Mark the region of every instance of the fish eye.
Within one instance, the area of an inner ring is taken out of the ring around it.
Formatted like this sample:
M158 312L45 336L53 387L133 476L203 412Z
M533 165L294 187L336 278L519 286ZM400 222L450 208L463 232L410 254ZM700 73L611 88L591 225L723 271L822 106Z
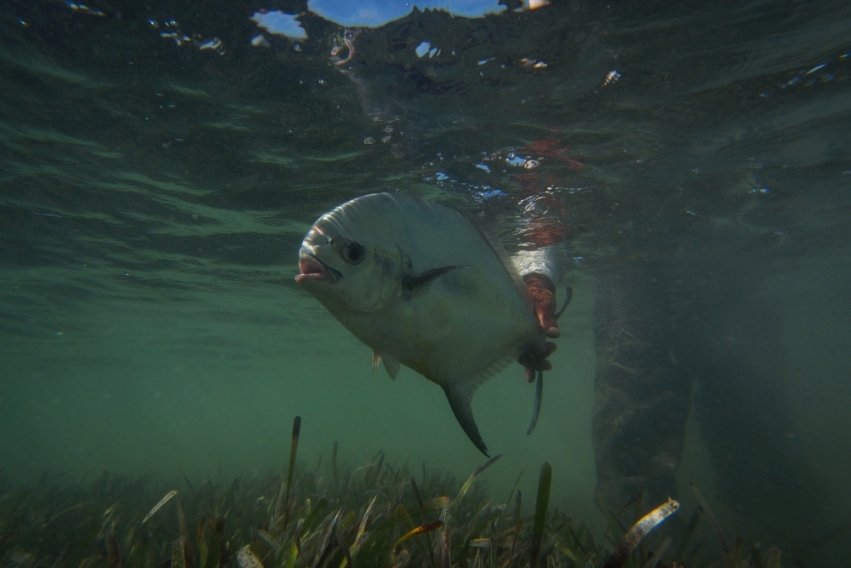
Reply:
M341 249L341 255L344 261L353 265L359 264L365 258L365 251L364 246L356 242L350 241L345 243Z

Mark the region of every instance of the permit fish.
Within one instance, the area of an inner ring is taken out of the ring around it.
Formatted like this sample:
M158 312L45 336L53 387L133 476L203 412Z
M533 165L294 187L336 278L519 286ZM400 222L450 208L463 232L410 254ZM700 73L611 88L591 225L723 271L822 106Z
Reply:
M524 353L539 351L545 340L525 288L503 248L458 211L404 194L376 193L355 198L320 216L306 235L299 251L299 273L294 280L313 296L351 332L374 351L373 365L382 364L393 379L403 364L442 388L457 420L473 444L485 455L489 453L475 422L471 406L473 394L481 383Z

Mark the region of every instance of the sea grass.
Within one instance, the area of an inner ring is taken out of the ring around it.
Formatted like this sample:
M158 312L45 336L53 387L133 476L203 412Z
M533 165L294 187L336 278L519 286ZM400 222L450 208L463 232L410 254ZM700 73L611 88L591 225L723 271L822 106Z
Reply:
M728 544L718 559L695 547L694 526L680 535L663 525L645 523L638 532L621 531L611 545L597 540L583 522L554 507L551 497L555 478L549 464L542 465L534 511L527 514L516 482L504 503L494 501L486 486L487 469L497 467L495 457L480 466L461 482L443 471L425 468L415 474L405 465L392 464L382 451L363 467L346 467L332 455L323 472L321 467L309 471L297 464L301 423L294 422L289 461L282 471L215 481L211 479L191 480L161 480L148 476L136 478L105 473L76 482L53 476L25 488L0 479L0 566L187 566L205 568L232 566L359 568L363 566L498 567L529 566L602 566L618 549L623 553L617 565L640 566L710 565L779 568L781 551L740 541ZM662 537L652 551L641 540L653 526Z

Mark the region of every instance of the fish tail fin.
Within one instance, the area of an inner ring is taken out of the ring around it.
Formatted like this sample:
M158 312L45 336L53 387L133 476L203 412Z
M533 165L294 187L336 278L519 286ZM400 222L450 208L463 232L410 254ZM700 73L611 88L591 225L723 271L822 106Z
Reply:
M471 403L472 399L472 392L460 385L456 385L450 386L444 386L444 390L454 414L457 420L471 441L485 456L489 456L487 448L478 429L473 416Z

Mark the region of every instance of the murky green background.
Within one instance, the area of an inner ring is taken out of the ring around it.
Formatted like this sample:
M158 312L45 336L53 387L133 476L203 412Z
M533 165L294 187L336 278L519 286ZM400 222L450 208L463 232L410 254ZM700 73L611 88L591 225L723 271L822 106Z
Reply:
M820 534L847 535L851 508L851 435L849 367L849 239L851 11L843 2L752 2L734 5L564 2L536 10L467 18L420 12L378 28L348 30L307 12L300 18L308 39L296 40L265 33L266 46L250 44L262 32L250 19L259 3L82 3L6 2L0 13L0 463L7 478L25 484L47 471L65 484L101 470L217 477L284 467L293 415L303 418L302 457L307 464L329 455L334 441L352 464L384 449L390 460L450 469L462 477L483 461L456 424L441 391L407 369L396 381L370 369L371 354L293 282L300 238L319 214L354 195L396 189L432 197L501 222L509 249L523 243L523 201L532 189L550 192L563 206L559 218L570 234L564 246L574 301L565 315L536 433L525 436L534 394L514 365L484 385L474 401L479 428L493 451L505 457L485 475L496 498L503 498L523 468L521 486L531 495L541 462L553 463L556 505L596 523L591 418L594 393L594 299L596 278L640 260L662 263L692 282L738 281L774 308L786 371L765 391L747 393L757 414L761 397L783 400L790 413L775 423L800 451L783 458L812 472L796 503L812 498L810 510L789 509L789 527L812 543ZM693 420L679 477L685 504L692 478L712 496L712 464ZM769 541L775 537L733 504L717 503L719 515L742 533ZM331 51L349 38L357 49L350 62L335 66ZM306 6L292 2L272 7L294 15ZM761 460L759 447L740 454L741 460ZM736 305L731 291L721 289L718 302Z

